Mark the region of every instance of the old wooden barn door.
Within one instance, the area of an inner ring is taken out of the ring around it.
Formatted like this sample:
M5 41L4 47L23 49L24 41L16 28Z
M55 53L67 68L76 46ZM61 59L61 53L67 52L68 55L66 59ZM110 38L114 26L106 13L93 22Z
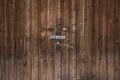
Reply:
M120 0L0 0L0 80L120 80Z

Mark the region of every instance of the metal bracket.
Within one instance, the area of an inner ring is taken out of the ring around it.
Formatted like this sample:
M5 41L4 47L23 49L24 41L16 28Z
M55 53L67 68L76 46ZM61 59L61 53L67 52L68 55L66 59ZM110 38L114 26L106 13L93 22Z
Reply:
M51 34L50 39L65 39L65 36L57 35L52 35Z

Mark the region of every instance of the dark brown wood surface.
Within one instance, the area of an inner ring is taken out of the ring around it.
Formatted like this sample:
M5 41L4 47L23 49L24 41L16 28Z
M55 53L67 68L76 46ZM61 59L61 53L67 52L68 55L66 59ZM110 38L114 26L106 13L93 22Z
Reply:
M0 80L120 80L120 0L0 0ZM50 39L50 35L64 35L66 38L63 40L54 40Z

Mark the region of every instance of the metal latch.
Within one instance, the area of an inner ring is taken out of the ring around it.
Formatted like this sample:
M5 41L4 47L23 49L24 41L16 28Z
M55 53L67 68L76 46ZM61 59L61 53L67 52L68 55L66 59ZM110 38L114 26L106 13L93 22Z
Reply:
M50 39L65 39L65 36L57 35L52 35L51 34Z

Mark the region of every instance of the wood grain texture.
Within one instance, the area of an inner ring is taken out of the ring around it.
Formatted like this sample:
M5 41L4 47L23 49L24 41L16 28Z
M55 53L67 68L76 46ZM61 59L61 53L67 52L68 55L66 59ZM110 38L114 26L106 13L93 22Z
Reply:
M62 50L61 51L62 47L58 44L56 44L58 41L61 45L61 40L55 40L55 48L54 59L54 69L55 67L54 72L55 70L54 75L54 80L61 80L61 56L62 58L61 54ZM62 30L61 19L61 0L56 0L55 2L56 6L55 13L56 13L55 17L56 21L55 23L55 27L56 31L55 29L55 35L61 35L62 34Z
M8 66L10 69L8 71L8 79L10 80L14 80L14 76L13 71L14 73L13 68L14 70L13 66L14 62L13 63L14 57L13 59L14 55L14 31L15 19L14 15L16 14L14 14L15 8L15 1L14 0L10 0L8 4L9 11L8 14L9 12L8 17L9 15L8 19L8 23L9 21L8 26L9 26L8 29L8 37L9 35L8 39L9 43L7 44L9 45L8 48L9 46L8 51L9 54L8 57L9 55L8 59L9 57L8 62Z
M68 11L69 5L68 7L69 1L67 0L61 0L61 10L62 14L61 12L62 18L62 31L63 29L62 34L63 35L67 36L66 37L66 39L62 41L62 46L61 44L62 48L62 60L61 65L62 69L61 72L61 76L62 78L60 79L65 80L69 80L69 74L68 70L69 60L68 55L69 57L69 51L68 53L69 48L70 48L72 47L68 45L68 26L69 28L68 24L69 26L68 22L69 24L68 20L69 22L68 16L69 18L69 9Z
M2 77L2 4L1 0L0 1L0 80Z
M84 43L85 47L85 54L84 52L85 58L85 74L83 80L86 79L84 80L89 80L87 79L91 80L91 76L95 74L93 73L92 73L91 69L93 68L90 66L94 64L91 64L92 58L91 60L92 56L92 45L95 43L92 43L92 31L93 27L92 23L91 19L92 21L93 16L91 16L92 6L91 8L92 4L92 0L85 0L85 9L84 7L85 11L84 15L85 13L84 20L84 29L85 27L84 32L85 38L84 36L85 40L84 39L85 43L84 41L85 45Z
M92 51L92 80L99 80L99 74L100 60L99 62L100 54L101 54L100 51L100 0L93 0L93 12L94 10L93 17L93 21L92 36L92 41L93 39L92 44L93 44Z
M25 35L26 37L25 33L26 19L27 21L26 12L26 4L27 4L25 0L19 0L17 1L16 2L16 8L17 6L16 10L17 8L16 12L17 10L16 15L16 38L15 36L16 40L16 56L14 57L17 57L17 66L16 64L17 70L17 74L16 72L17 76L16 74L17 78L17 80L22 80L20 79L24 80L24 75L27 75L25 74L24 73L24 63L25 65L24 60L26 57L25 53L26 54L28 53L23 51L28 51L27 47L28 49L28 46L25 47L27 49L24 49L24 37ZM25 43L26 45L27 43L28 42Z
M23 57L24 55L23 62L23 66L22 64L23 68L23 80L31 80L29 79L34 80L30 78L32 78L31 74L32 76L32 70L35 68L32 68L31 64L32 62L31 57L32 59L31 53L32 55L32 51L35 51L33 50L35 49L31 50L32 47L30 46L34 46L32 44L31 36L33 36L31 33L32 30L31 29L33 23L31 19L32 15L30 14L32 14L31 7L32 5L30 1L32 0L22 0L24 1L24 5L23 9L25 9L23 16L23 20L22 25L24 26L20 26L24 29L22 29L23 33L22 35L23 39L21 39L21 43L23 43ZM22 9L21 13L23 11Z
M120 0L0 0L0 80L120 80L120 34ZM65 36L65 40L57 39L50 39L50 35L61 35Z
M30 31L32 32L28 35L31 35L31 44L29 43L31 46L30 51L31 49L31 76L32 74L31 79L34 80L38 80L38 40L37 42L38 38L38 34L39 36L38 31L38 26L39 28L38 23L38 7L39 3L38 5L38 0L32 0L31 3L31 19L30 17L31 21L31 30Z
M0 13L0 32L3 32L2 31L2 1L0 0L0 10L1 8ZM1 34L2 34L3 33L1 33Z
M40 5L41 9L40 7L40 17L39 22L40 20L41 25L39 25L40 29L40 46L39 44L40 48L40 73L39 77L40 75L40 80L46 80L47 76L47 60L46 62L47 58L46 60L47 50L46 51L47 47L46 44L47 46L47 42L46 37L47 39L46 33L47 35L46 28L47 23L46 25L47 19L47 0L41 0L40 3L41 7Z
M50 36L55 34L55 29L54 31L55 25L55 17L54 19L55 11L55 5L53 5L55 2L55 0L48 0L47 3L47 22L46 29L47 35L46 33L47 37L46 40L47 38L47 44L45 45L48 45L46 49L47 53L46 57L47 61L46 59L47 63L47 69L46 67L47 71L47 80L54 80L54 58L55 48L54 41L50 40Z
M115 37L118 37L116 38L115 39L115 44L114 42L115 46L115 80L119 80L120 78L120 49L119 51L120 45L120 5L117 4L120 4L120 1L118 0L116 0L116 16L115 23L116 27L115 32Z
M115 43L114 45L115 41L115 27L116 29L115 24L115 0L109 0L108 3L108 80L114 80L115 78L115 65L114 67L115 63Z
M73 47L68 49L69 59L69 80L76 80L76 0L72 1L74 0L70 0L68 6L69 4L69 10L68 8L69 12L69 19L68 17L69 21L69 23L68 27L69 25L68 30L69 30L68 35L69 33L68 38L68 45L72 46Z
M86 0L77 0L77 13L76 14L77 20L76 24L77 22L76 27L77 27L76 32L77 30L76 34L77 38L76 36L76 41L77 45L76 43L77 48L76 46L77 54L77 58L76 56L77 60L77 80L84 80L85 76L85 26L84 22L85 18L85 3L84 5L85 1Z
M4 53L2 53L2 56L3 56L3 73L2 73L3 75L2 75L3 77L2 78L4 80L5 79L5 80L8 80L8 77L3 76L3 75L5 75L8 76L7 44L8 44L8 41L7 41L7 33L8 33L7 28L8 25L7 25L7 17L8 15L7 15L7 1L5 0L3 2L2 4L3 4L3 8L4 9L3 12L4 12L3 16L5 16L5 17L3 17L3 25L5 26L3 27L4 35L3 36L5 36L3 37L3 47L4 47L3 50Z
M108 52L107 54L107 48L108 44L107 46L107 39L108 41L107 37L108 29L107 31L108 27L108 14L107 16L108 12L108 1L106 0L107 1L101 0L100 1L100 7L101 5L100 12L100 26L103 26L101 27L100 28L100 34L101 36L100 43L101 41L100 46L101 44L100 49L100 53L101 51L100 58L100 80L106 80L107 78L107 58L108 60L107 56Z

